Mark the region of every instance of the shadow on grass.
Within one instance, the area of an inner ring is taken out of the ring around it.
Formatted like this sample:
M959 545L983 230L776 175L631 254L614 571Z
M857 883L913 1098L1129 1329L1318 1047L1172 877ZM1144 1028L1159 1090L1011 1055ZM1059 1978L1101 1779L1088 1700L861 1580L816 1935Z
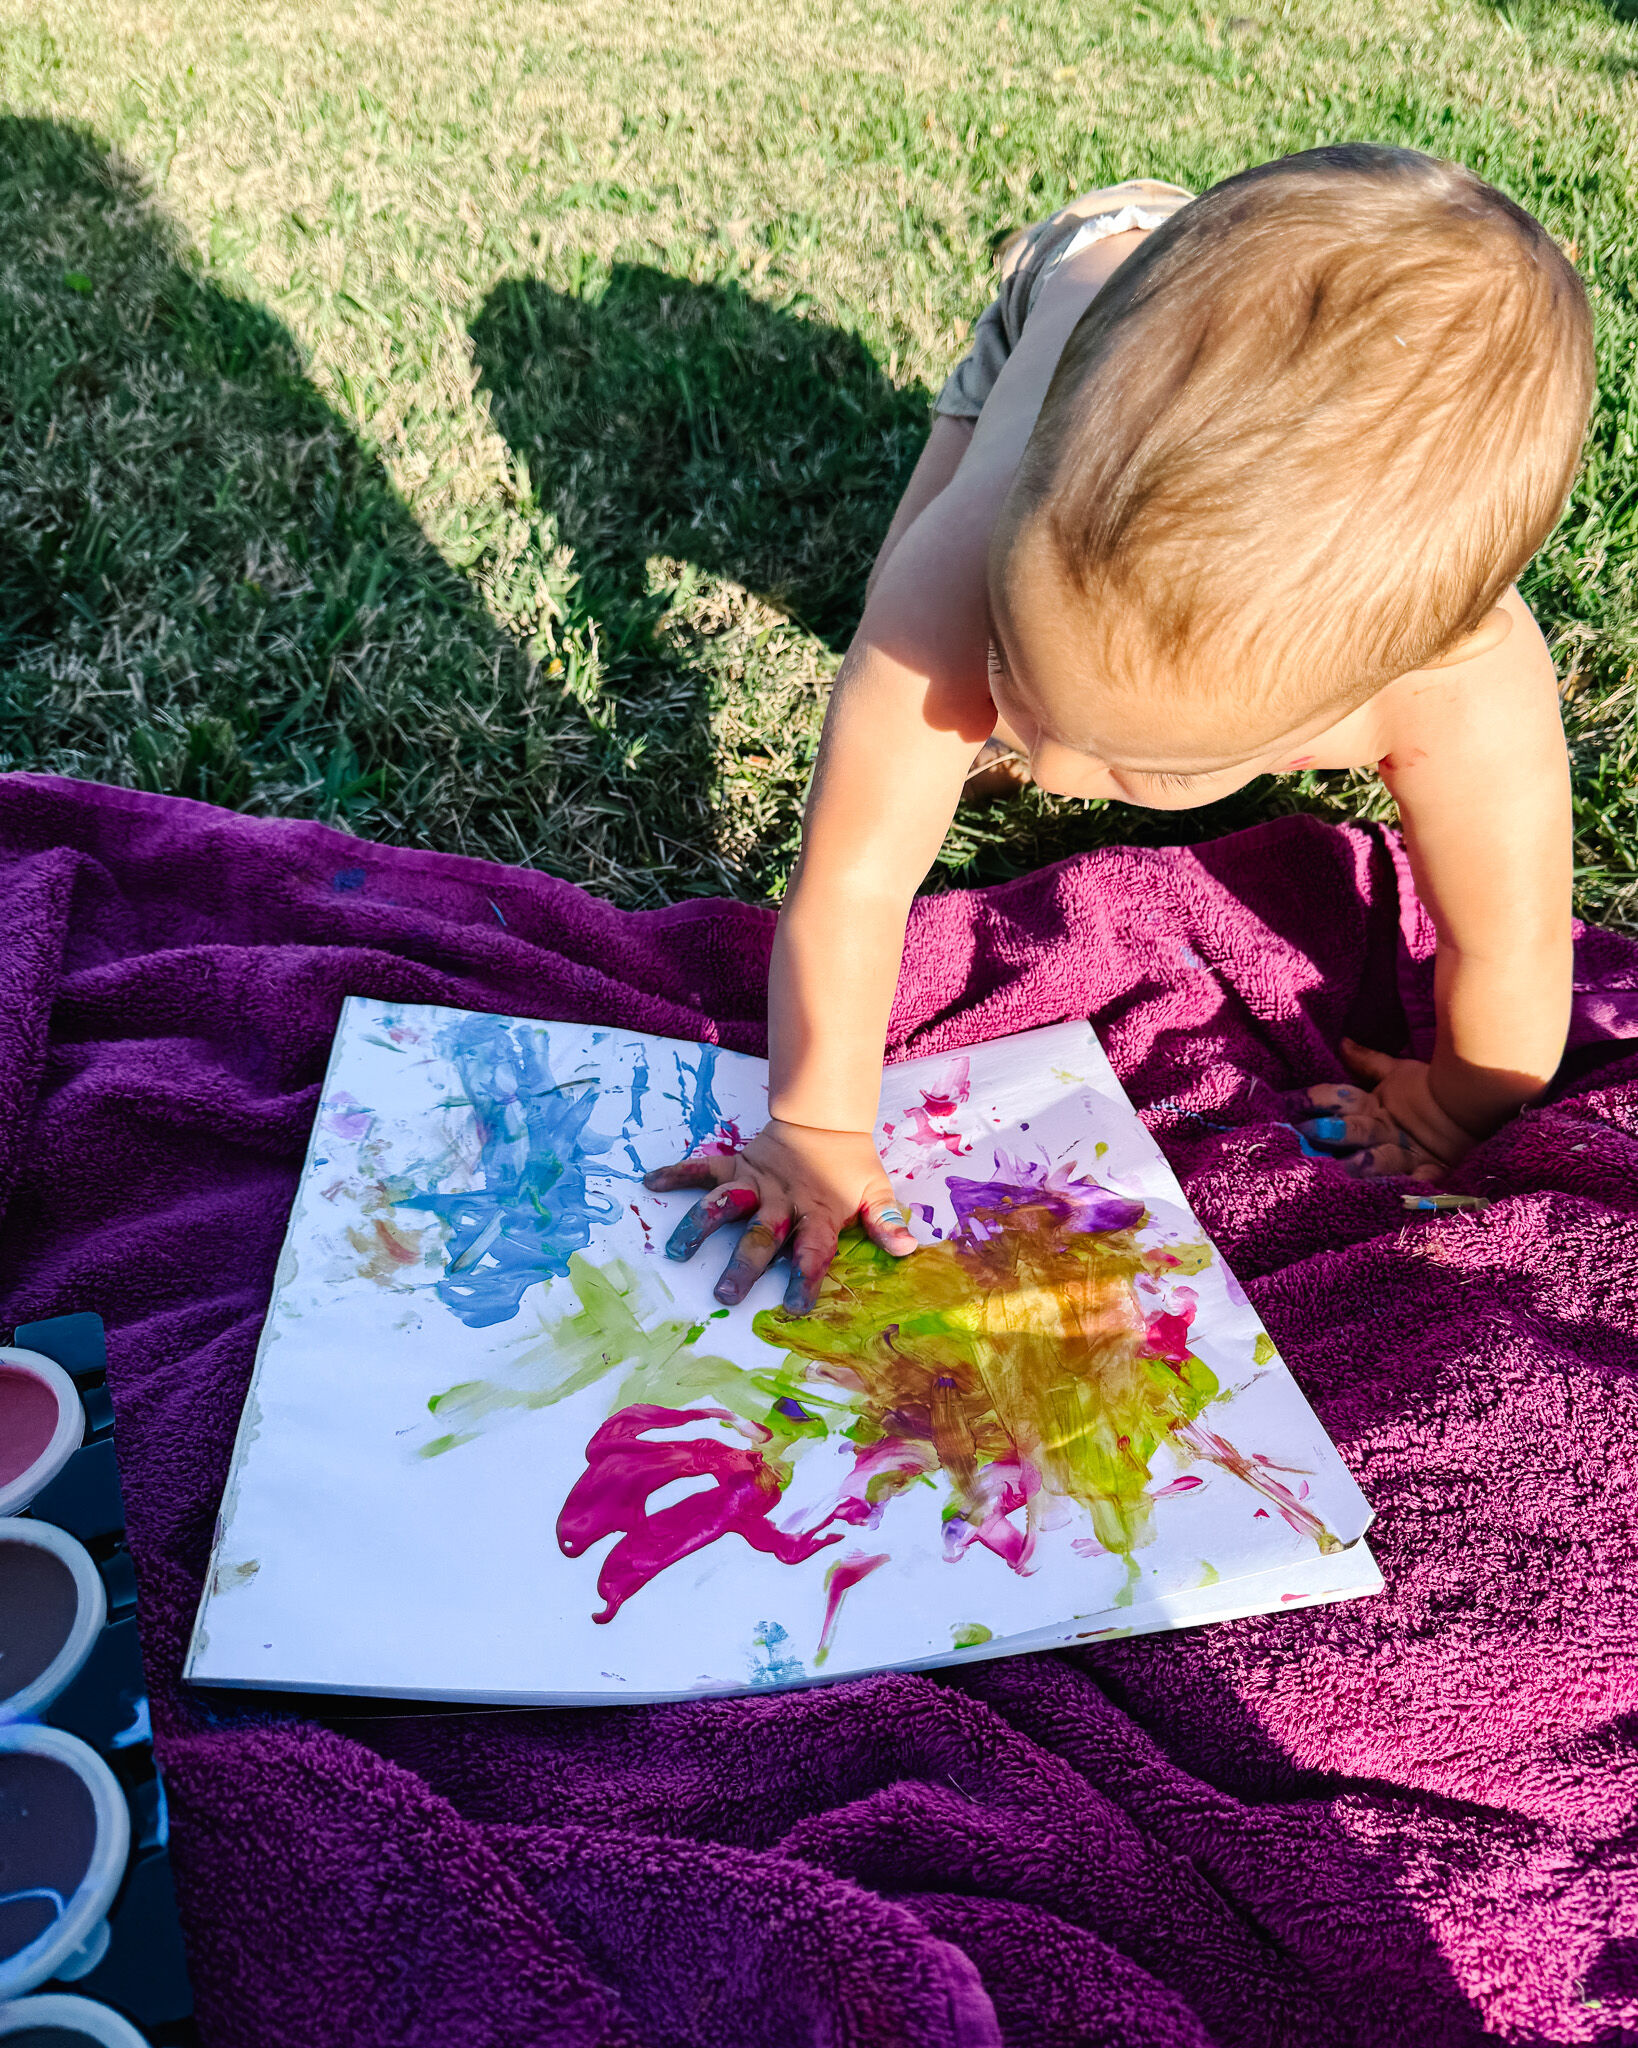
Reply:
M420 670L459 656L492 664L498 638L469 587L427 543L376 463L308 382L290 334L263 309L198 281L168 225L147 203L137 178L91 136L45 120L0 119L0 631L0 739L9 765L58 768L216 800L344 815L377 810L400 780L400 705L363 703L358 684L374 670L382 619Z
M620 549L589 563L607 611L599 618L528 494L486 508L464 529L463 575L427 540L378 459L309 380L298 344L273 315L197 276L184 241L144 191L140 176L90 133L46 120L0 118L0 766L88 776L263 812L326 817L375 836L537 864L634 905L705 892L764 894L770 878L757 849L792 842L803 765L792 756L783 788L757 802L726 803L715 731L726 679L683 635L658 633L666 608L636 595ZM816 731L820 694L810 655L798 697ZM745 619L723 637L744 667ZM802 725L778 704L781 729Z
M927 432L930 398L925 389L896 387L854 335L764 304L733 283L699 285L651 268L621 263L601 287L574 297L532 280L508 279L491 293L471 333L495 424L518 453L584 569L595 602L632 601L647 591L646 563L655 556L679 560L747 587L839 652L858 621L868 569Z
M310 382L296 340L267 310L205 281L135 173L89 133L45 120L0 119L0 762L179 793L264 813L321 816L380 838L535 864L635 907L702 893L777 895L797 845L801 801L823 710L824 648L841 649L857 619L867 571L926 430L927 392L894 385L854 335L762 302L732 282L700 285L627 263L575 296L526 279L497 284L473 326L474 347L495 420L534 481L480 508L458 539L462 574L427 540L378 459ZM994 880L1098 843L1206 838L1294 802L1265 788L1197 813L1144 813L1027 797L1001 811L963 811L933 882Z
M625 645L643 647L661 607L653 564L676 561L744 586L839 654L859 621L868 571L927 431L931 394L921 386L896 387L854 335L764 304L734 284L695 284L647 266L615 264L602 285L575 296L533 280L509 278L492 290L471 332L492 415L576 555L591 606L604 621L626 620ZM1115 841L1163 844L1200 841L1296 805L1268 780L1200 811L1161 813L1028 797L1000 808L967 807L957 822L934 882L1002 880L1078 850ZM786 816L787 856L795 819Z

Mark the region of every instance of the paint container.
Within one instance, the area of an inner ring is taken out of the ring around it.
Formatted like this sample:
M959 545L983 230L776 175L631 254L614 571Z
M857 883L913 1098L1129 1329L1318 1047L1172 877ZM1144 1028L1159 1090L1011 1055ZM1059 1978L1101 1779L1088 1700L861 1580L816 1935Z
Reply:
M108 1617L104 1582L84 1545L54 1525L30 1519L0 1519L0 1725L42 1716L84 1666Z
M111 1940L106 1916L124 1876L130 1844L130 1818L126 1800L108 1765L81 1740L52 1728L23 1723L0 1727L0 1999L14 1998L54 1977L71 1982L95 1969Z
M0 2048L150 2048L146 2040L130 2023L106 2005L67 1994L44 1994L0 2005Z
M54 1360L34 1351L0 1346L0 1517L17 1514L58 1474L81 1443L86 1419L71 1376Z

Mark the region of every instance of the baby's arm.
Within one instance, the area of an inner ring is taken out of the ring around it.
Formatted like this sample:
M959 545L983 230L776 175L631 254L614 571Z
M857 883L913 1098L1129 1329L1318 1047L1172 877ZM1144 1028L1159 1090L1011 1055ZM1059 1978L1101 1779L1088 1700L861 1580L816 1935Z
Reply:
M995 723L988 687L987 524L974 493L947 491L908 529L875 591L833 691L805 818L802 850L782 908L769 974L770 1121L736 1158L695 1156L648 1176L651 1189L715 1188L679 1225L666 1251L686 1259L722 1224L747 1223L715 1293L726 1304L738 1302L790 1238L791 1271L787 1306L810 1307L842 1229L855 1215L883 1248L900 1254L915 1248L873 1144L883 1049L911 900L942 842L975 751Z
M1408 675L1385 692L1388 748L1379 768L1398 803L1414 878L1439 934L1435 969L1436 1041L1430 1062L1395 1060L1354 1047L1354 1070L1375 1086L1372 1105L1352 1105L1350 1139L1375 1145L1366 1163L1384 1171L1416 1170L1431 1178L1543 1091L1562 1057L1570 1012L1572 827L1568 767L1552 661L1533 616L1515 591L1502 601L1512 625L1502 643L1456 667ZM1412 1152L1384 1124L1402 1129L1416 1144Z
M647 1176L654 1190L713 1188L677 1227L666 1250L685 1259L725 1223L748 1223L715 1291L722 1302L737 1303L789 1240L792 1269L787 1304L809 1307L845 1225L856 1216L877 1243L898 1254L915 1248L872 1141L882 1059L910 904L948 829L976 748L995 728L988 679L990 537L1065 341L1104 281L1142 237L1135 233L1109 238L1060 265L1045 286L974 427L939 422L885 541L860 626L833 691L804 821L803 848L782 909L769 976L770 1121L737 1157L696 1156Z

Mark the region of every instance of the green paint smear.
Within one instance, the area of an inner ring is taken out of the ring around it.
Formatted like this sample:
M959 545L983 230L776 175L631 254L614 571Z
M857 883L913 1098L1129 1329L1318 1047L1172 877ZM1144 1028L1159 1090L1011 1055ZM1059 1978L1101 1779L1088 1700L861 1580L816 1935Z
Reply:
M765 1453L778 1469L779 1453L799 1439L824 1438L828 1423L812 1410L840 1405L807 1385L794 1360L771 1359L768 1367L750 1373L724 1358L691 1349L704 1327L674 1317L643 1327L643 1279L619 1258L600 1269L578 1253L570 1256L568 1277L579 1300L578 1309L543 1327L540 1338L523 1349L507 1379L487 1378L460 1383L433 1397L427 1406L449 1432L420 1447L420 1457L435 1457L470 1440L498 1413L546 1409L619 1371L624 1373L610 1403L610 1412L641 1402L682 1409L709 1401L769 1429L773 1435ZM785 1400L803 1411L795 1416L776 1405Z
M1202 1574L1198 1583L1198 1589L1204 1590L1216 1586L1220 1581L1220 1576L1216 1568L1208 1561L1202 1561Z
M992 1640L992 1631L981 1623L968 1623L954 1626L952 1631L953 1647L959 1649L978 1647Z
M1267 1364L1277 1357L1277 1351L1273 1341L1266 1331L1260 1331L1255 1341L1253 1352L1253 1363L1259 1367Z
M805 1316L774 1308L757 1314L753 1327L767 1343L788 1346L793 1373L807 1359L856 1397L864 1415L888 1434L913 1429L931 1442L951 1487L954 1512L976 1520L984 1511L981 1472L994 1463L1027 1458L1045 1481L1046 1491L1084 1504L1103 1548L1125 1556L1152 1536L1151 1469L1157 1450L1204 1410L1220 1391L1215 1374L1191 1353L1176 1362L1151 1355L1132 1286L1139 1274L1199 1269L1192 1247L1145 1252L1131 1232L1075 1232L1042 1208L1019 1207L983 1244L945 1241L899 1261L854 1230L846 1233L818 1301ZM888 1491L908 1483L903 1474L886 1476Z

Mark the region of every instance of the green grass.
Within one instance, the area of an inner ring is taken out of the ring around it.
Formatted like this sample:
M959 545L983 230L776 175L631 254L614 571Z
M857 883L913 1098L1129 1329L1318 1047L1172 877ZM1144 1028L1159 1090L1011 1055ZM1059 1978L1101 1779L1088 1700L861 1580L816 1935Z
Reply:
M992 249L1008 231L1090 185L1142 171L1198 187L1244 164L1323 141L1367 136L1461 157L1514 193L1575 249L1598 311L1602 396L1575 501L1525 585L1558 649L1575 760L1581 906L1589 916L1638 923L1638 25L1632 0L1243 0L1244 13L1169 0L990 6L967 0L655 0L430 0L414 5L176 0L173 6L0 2L0 760L342 823L359 833L537 864L633 905L710 891L777 896L790 861L826 687L857 614L869 561L926 430L928 402L988 293ZM1028 797L957 819L933 883L992 879L1096 843L1205 837L1280 810L1383 814L1367 777L1268 781L1202 812L1156 814Z

